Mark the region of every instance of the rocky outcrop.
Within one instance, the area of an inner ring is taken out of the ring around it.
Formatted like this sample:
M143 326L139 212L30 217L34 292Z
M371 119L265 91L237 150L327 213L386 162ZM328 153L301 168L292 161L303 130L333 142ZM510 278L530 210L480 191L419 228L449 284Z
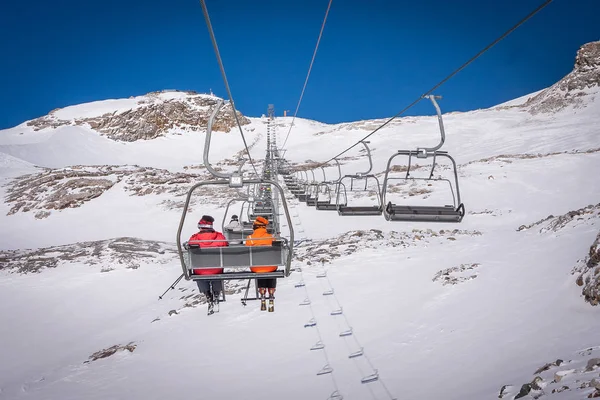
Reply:
M442 285L454 285L474 279L478 276L476 271L473 271L481 265L478 263L474 263L470 264L462 264L458 266L438 271L432 280L434 282L438 281L442 283Z
M46 116L29 121L27 125L37 130L48 128L55 128L68 125L86 125L104 135L118 141L131 142L139 140L150 140L166 134L173 130L196 131L205 131L210 116L218 101L217 97L187 92L186 97L164 100L155 93L151 93L142 97L137 103L136 107L123 111L117 111L92 118L83 118L72 120L62 120L57 118L55 110ZM228 101L217 114L213 127L214 131L229 132L236 124L232 111L231 105ZM237 115L242 125L249 124L250 120L243 116L238 110Z
M517 231L525 231L535 227L540 227L539 233L553 232L557 232L576 221L585 221L594 220L600 218L600 203L593 205L589 205L580 209L571 211L563 215L557 216L552 215L530 224L522 225L517 228Z
M294 260L307 265L329 263L335 259L352 254L363 249L400 248L405 248L422 243L456 241L457 237L474 236L479 236L483 234L478 231L444 229L437 231L430 229L423 230L414 228L411 232L399 232L395 231L385 232L374 229L369 230L362 230L350 231L333 238L319 241L310 241L294 248Z
M105 349L96 352L91 355L88 360L84 362L84 364L88 363L109 357L120 351L128 351L131 353L137 348L137 344L131 342L126 345L115 345Z
M113 239L85 242L80 242L72 244L34 249L0 251L0 270L22 273L37 273L46 268L55 268L62 264L75 263L101 267L101 272L108 272L120 266L130 269L137 269L143 264L165 264L174 262L177 257L176 248L174 244L128 237L122 237Z
M508 384L502 386L497 397L503 399L538 399L543 398L572 399L596 398L600 397L600 380L597 375L600 368L600 358L594 357L600 353L600 345L578 351L565 361L559 359L545 364L535 371L533 378L522 378L526 383L520 385Z
M600 232L591 246L588 254L586 258L579 261L577 265L573 269L572 273L578 275L576 282L578 286L582 287L582 294L585 300L594 306L600 305Z
M533 97L522 105L532 114L545 113L553 113L561 110L569 106L576 108L580 108L585 106L584 97L591 93L597 93L600 82L600 41L588 43L582 46L577 53L573 71L555 84Z
M183 173L147 167L133 166L103 165L101 166L76 166L58 169L45 169L40 173L21 176L11 181L8 185L6 203L11 205L8 216L19 212L37 211L36 218L40 219L48 217L52 211L78 207L100 196L118 184L123 183L123 190L133 196L139 196L169 194L162 204L169 209L183 207L183 198L194 183L211 178L208 173ZM215 204L221 206L228 198L239 197L238 190L227 187L217 187L206 186L197 189L192 206L201 199L204 204Z

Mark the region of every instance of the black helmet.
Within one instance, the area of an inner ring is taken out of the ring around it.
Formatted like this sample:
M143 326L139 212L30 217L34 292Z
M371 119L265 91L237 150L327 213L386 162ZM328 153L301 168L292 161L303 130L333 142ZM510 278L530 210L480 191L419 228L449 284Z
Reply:
M232 215L231 219L234 220L238 220L238 216L236 215Z

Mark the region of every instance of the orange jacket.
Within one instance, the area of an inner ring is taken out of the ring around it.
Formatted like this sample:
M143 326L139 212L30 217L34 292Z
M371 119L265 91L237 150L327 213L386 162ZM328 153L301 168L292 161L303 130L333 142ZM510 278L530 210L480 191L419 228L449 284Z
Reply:
M247 236L246 246L271 246L274 239L273 235L269 234L265 227L257 227L252 234ZM278 266L254 266L249 268L252 270L250 271L258 273L273 272L277 270Z

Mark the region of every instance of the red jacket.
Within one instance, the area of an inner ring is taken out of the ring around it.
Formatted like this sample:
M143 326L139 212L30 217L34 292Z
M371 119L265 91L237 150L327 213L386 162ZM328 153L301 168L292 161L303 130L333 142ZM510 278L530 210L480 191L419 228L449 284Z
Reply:
M187 244L193 245L197 245L201 247L223 247L229 245L225 237L222 233L211 230L201 230L201 231L191 236ZM223 273L223 268L205 268L201 269L193 269L193 274L199 275L203 275L218 274ZM210 240L212 242L202 242L206 240Z

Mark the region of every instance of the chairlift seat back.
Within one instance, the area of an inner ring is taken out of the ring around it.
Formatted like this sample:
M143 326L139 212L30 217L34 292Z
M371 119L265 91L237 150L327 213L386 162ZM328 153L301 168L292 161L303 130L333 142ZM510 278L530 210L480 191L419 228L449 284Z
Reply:
M382 210L380 206L347 206L337 205L338 215L347 216L374 216L382 214Z
M458 208L454 209L453 205L439 206L418 206L396 205L390 202L386 207L386 218L390 220L401 221L412 221L435 222L461 222L465 212L463 204L460 204Z
M284 266L288 255L288 246L282 241L273 241L272 246L238 246L216 247L209 247L189 246L188 253L188 270L207 268L234 268L269 265ZM203 278L198 278L190 273L193 279L208 279L203 277L211 275L202 275ZM266 277L264 274L255 274L259 276ZM243 279L241 278L231 278L234 279Z

